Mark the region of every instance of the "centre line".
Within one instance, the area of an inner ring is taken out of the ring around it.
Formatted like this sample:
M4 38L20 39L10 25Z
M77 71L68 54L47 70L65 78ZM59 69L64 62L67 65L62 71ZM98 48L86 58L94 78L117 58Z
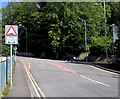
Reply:
M83 78L93 82L96 83L103 85L108 87L109 85L101 82L99 81L94 80L84 76L79 73L76 72L68 67L63 63L53 63L56 65L60 68L61 68L67 71L72 73L73 74L77 76L79 76Z
M95 80L89 78L82 75L80 75L81 77L91 81L97 83L108 87L109 85Z

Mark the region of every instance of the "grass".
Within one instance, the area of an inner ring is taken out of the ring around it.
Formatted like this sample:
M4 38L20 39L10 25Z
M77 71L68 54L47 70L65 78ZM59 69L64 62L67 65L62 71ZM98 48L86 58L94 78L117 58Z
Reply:
M7 85L5 87L5 91L4 89L3 95L7 95L9 91L10 84L10 80L9 78Z

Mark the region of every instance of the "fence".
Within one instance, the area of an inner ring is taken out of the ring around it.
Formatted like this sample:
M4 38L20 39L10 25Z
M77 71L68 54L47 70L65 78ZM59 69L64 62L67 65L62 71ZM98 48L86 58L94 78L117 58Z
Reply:
M5 60L0 62L0 94L2 94L4 90L6 85L8 84L8 80L10 79L11 71L11 64L10 66L11 63L10 58L8 58ZM12 66L14 66L14 61L15 61L13 56L12 59Z

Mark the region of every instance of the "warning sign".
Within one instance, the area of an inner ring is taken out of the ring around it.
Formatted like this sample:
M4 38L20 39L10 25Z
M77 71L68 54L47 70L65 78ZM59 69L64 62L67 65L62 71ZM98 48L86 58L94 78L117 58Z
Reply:
M14 28L12 27L14 26L10 26L10 27L7 32L6 35L7 36L17 36L17 34Z
M5 25L5 44L18 44L18 26L14 25Z

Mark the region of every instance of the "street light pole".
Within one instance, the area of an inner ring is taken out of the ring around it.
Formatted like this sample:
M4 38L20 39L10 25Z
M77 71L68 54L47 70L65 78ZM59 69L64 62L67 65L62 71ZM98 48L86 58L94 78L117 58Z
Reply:
M86 20L84 20L85 30L85 42L86 54L86 63L87 61L87 40L86 27Z
M104 28L105 32L104 30L106 39L105 44L106 45L105 48L106 59L107 65L108 63L108 50L107 43L108 39L107 36L106 23L106 4L105 0L103 0L104 6ZM94 6L97 6L99 4L94 4Z
M87 31L86 24L86 20L85 19L77 18L84 21L84 25L85 33L85 44L86 56L86 63L87 61L87 36L86 29Z
M106 24L106 5L105 0L103 1L104 3L104 27L105 31L106 43L105 41L106 47L106 51L105 49L106 53L106 61L108 64L108 53L107 40L108 38L107 37Z

